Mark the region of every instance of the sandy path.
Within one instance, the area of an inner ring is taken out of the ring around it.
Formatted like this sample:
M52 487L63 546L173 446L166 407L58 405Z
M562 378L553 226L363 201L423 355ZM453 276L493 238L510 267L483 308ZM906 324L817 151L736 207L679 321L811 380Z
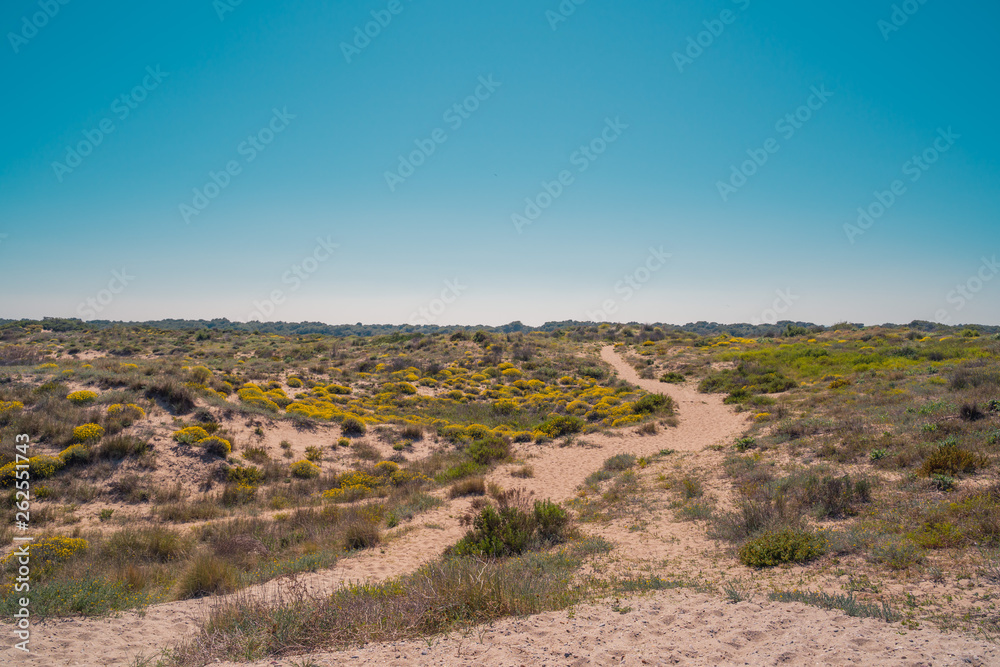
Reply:
M371 644L351 650L310 655L313 664L322 666L345 665L407 666L412 665L554 666L655 665L791 665L938 666L953 665L980 666L1000 664L1000 647L958 634L946 635L930 629L907 630L870 619L860 619L806 605L755 600L731 605L717 597L681 589L643 596L582 605L570 611L551 612L520 619L507 619L463 633L430 639ZM305 663L303 657L255 662L252 667L291 667ZM217 663L221 667L235 667L235 663Z
M509 471L516 466L503 466L492 473L490 478L505 487L524 487L539 497L562 501L572 497L587 475L600 468L606 458L618 453L652 454L666 448L695 453L712 444L729 440L741 431L746 421L720 402L719 397L698 394L694 388L638 379L636 371L608 346L601 350L602 359L611 365L622 378L652 392L668 394L679 404L680 425L649 436L639 436L632 430L609 436L597 434L583 438L591 446L523 445L516 452L534 467L534 478L512 479ZM144 615L128 613L112 619L60 619L35 625L32 657L11 649L0 652L2 658L16 664L81 666L88 665L127 664L132 655L154 653L161 647L191 637L216 599L174 602L151 606ZM411 526L404 526L400 537L381 547L341 561L334 568L298 577L309 589L327 591L347 581L379 580L412 571L440 555L444 548L461 537L464 532L457 519L468 507L468 499L460 499L416 517ZM281 579L249 590L267 593L285 582Z

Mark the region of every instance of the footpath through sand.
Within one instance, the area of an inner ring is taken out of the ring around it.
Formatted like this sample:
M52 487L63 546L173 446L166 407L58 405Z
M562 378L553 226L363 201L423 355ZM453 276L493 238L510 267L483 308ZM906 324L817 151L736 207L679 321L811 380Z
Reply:
M767 603L730 605L715 597L682 590L662 592L627 602L633 610L624 615L601 603L581 606L571 615L566 611L502 621L468 634L424 641L373 644L355 650L311 656L317 665L361 664L380 665L479 665L728 664L903 664L907 659L936 664L974 664L1000 664L1000 654L992 645L959 636L945 636L930 630L900 634L900 627L796 604ZM587 475L600 468L606 458L622 452L648 456L668 447L679 452L698 452L710 445L730 441L744 429L745 419L723 404L720 396L700 394L690 385L668 385L642 378L610 345L601 349L601 356L621 378L652 392L670 395L678 405L679 425L645 437L628 431L614 436L586 435L587 447L523 445L518 452L534 468L534 477L512 482L509 465L492 472L491 479L506 487L521 486L541 497L562 501L572 497ZM5 664L58 666L127 665L135 655L153 656L166 646L192 638L205 614L220 598L156 604L143 614L129 613L110 619L59 619L34 625L31 656L10 648L0 653ZM347 581L374 581L409 572L433 559L464 533L457 521L470 502L463 498L421 515L384 546L341 561L330 569L298 577L312 590L331 590ZM267 595L288 582L281 580L249 589L254 594ZM292 665L292 659L255 662L255 666ZM616 550L629 551L629 543L619 540Z

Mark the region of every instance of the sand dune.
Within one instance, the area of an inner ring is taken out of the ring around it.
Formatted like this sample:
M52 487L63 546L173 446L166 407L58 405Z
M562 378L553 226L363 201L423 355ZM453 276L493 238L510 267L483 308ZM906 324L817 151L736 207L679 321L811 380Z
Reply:
M374 644L359 649L311 656L318 664L427 665L623 665L834 664L897 665L1000 664L1000 653L993 644L957 635L945 635L929 629L914 631L868 619L859 619L803 605L766 602L731 604L715 597L678 589L620 601L615 611L610 601L522 619L509 619L465 633L432 640ZM616 453L651 454L668 447L679 452L701 452L709 445L731 441L744 428L746 418L722 404L720 396L698 394L694 387L640 379L635 370L608 345L600 353L622 378L652 392L668 394L678 403L680 425L645 437L630 431L611 436L585 436L588 446L522 445L517 453L534 467L534 478L512 480L509 465L495 470L490 477L506 487L522 486L539 496L561 501L571 497L587 475ZM128 664L133 655L155 655L162 647L193 637L204 614L219 600L197 600L154 605L143 614L127 613L111 619L60 619L35 624L31 656L10 648L0 653L9 664L79 666ZM437 556L464 533L457 521L469 500L457 500L417 517L383 547L339 562L334 568L298 578L313 590L330 590L346 581L377 580L412 571ZM685 535L679 549L707 543L690 523L675 528ZM630 552L629 539L642 551L642 537L621 530L613 535L622 554ZM279 580L253 589L264 595L285 583ZM257 665L293 665L291 659L260 661Z

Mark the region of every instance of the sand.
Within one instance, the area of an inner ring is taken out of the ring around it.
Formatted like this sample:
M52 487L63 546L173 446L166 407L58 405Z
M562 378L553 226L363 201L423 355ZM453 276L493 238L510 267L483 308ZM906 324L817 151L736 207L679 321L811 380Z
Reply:
M893 665L1000 664L1000 654L994 644L960 635L946 635L932 629L907 630L900 626L800 605L769 602L760 594L751 602L731 604L720 598L683 589L580 606L573 610L502 621L463 633L420 641L373 644L358 649L310 656L317 664L416 665L626 665L687 664L691 665L840 664ZM746 427L746 418L723 405L719 396L700 394L689 384L669 385L641 378L609 345L600 355L623 378L649 391L670 395L679 406L679 426L643 436L630 429L615 435L585 435L586 446L520 445L516 454L534 468L534 478L514 479L509 474L522 464L500 466L489 478L505 487L525 487L537 497L563 501L575 495L584 478L614 454L626 452L642 456L670 448L689 457L685 465L717 467L722 455L706 448L730 442ZM128 665L136 655L152 656L166 646L193 638L204 615L219 600L194 600L153 605L144 614L128 613L109 619L59 619L34 624L31 655L10 648L0 651L0 660L7 664L59 666ZM311 590L327 591L347 581L374 581L409 572L435 558L465 532L457 522L470 500L458 498L391 531L384 546L338 562L334 568L298 577ZM650 530L635 532L618 523L586 530L617 542L611 563L621 577L652 562L705 565L718 550L697 524L673 522L668 515L654 516ZM254 665L306 665L300 658L263 660ZM265 593L288 583L280 580L250 590ZM312 437L327 440L332 434L322 431Z

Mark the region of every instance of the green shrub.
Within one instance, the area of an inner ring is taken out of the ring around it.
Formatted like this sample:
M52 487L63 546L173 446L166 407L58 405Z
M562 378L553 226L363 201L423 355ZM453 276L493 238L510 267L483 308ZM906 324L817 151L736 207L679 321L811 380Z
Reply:
M868 557L872 562L884 564L895 570L904 570L923 561L924 557L923 550L910 540L896 536L889 536L883 538L872 547Z
M305 479L315 478L320 475L321 469L310 461L302 460L294 463L290 466L290 471L293 476L298 478Z
M744 544L738 551L740 561L751 567L770 567L784 563L801 563L817 558L825 552L826 540L821 536L808 531L791 528L785 528L777 531L768 531Z
M659 382L670 383L681 383L685 382L686 378L682 374L675 372L667 372L659 378Z
M661 394L648 394L643 396L633 404L633 411L637 414L651 414L655 412L672 408L672 400L668 397Z
M59 453L59 457L65 465L85 464L91 461L93 457L92 450L87 446L80 444L74 444Z
M938 474L954 477L964 473L973 473L978 468L988 463L983 458L961 447L950 444L943 444L930 454L924 461L920 468L920 473L925 476L930 476Z
M227 474L227 480L232 483L253 486L261 484L264 480L265 476L262 470L255 466L235 466L228 469Z
M743 452L756 447L756 442L755 438L748 436L741 437L736 440L734 446L737 452Z
M503 438L489 437L484 439L475 441L467 448L466 452L475 463L482 465L489 465L490 463L508 458L510 454L510 443Z
M498 558L519 555L527 551L536 550L564 541L569 535L569 518L563 507L549 501L536 501L531 509L527 510L518 503L511 503L502 498L498 503L498 507L489 504L471 519L472 529L447 552L459 556L474 556Z
M782 392L797 386L796 382L775 369L766 368L755 362L747 361L741 361L736 369L727 369L711 374L699 384L698 390L703 393L729 393L728 402L742 402L749 399L752 395L776 393Z

